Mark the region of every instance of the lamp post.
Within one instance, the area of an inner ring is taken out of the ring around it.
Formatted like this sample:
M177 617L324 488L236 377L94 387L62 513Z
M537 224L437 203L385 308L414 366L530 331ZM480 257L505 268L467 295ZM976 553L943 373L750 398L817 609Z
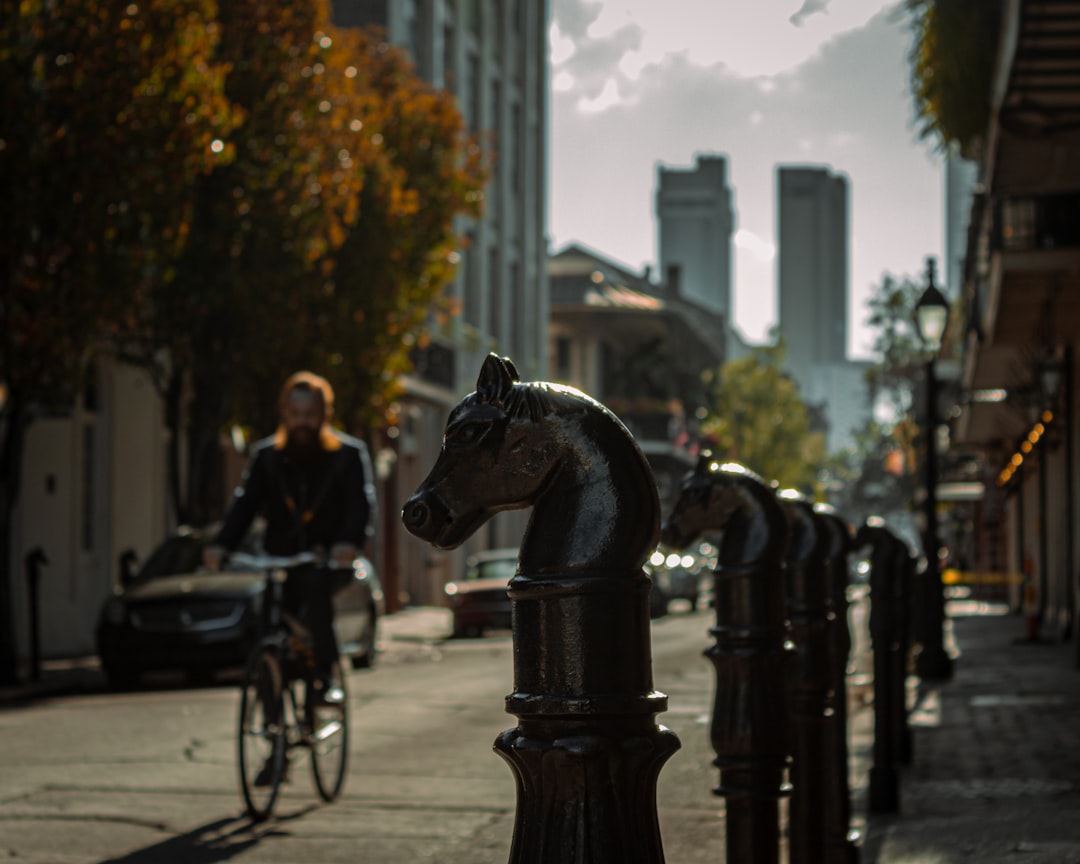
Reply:
M922 649L917 659L917 671L921 678L942 680L951 677L951 661L944 647L944 624L945 616L944 597L938 558L939 547L937 517L936 415L937 385L934 366L947 325L949 308L947 300L935 285L936 262L931 256L926 263L927 286L915 307L915 323L920 339L927 350L926 373L926 416L924 469L925 499L924 549L927 561L925 575L925 606L923 617Z

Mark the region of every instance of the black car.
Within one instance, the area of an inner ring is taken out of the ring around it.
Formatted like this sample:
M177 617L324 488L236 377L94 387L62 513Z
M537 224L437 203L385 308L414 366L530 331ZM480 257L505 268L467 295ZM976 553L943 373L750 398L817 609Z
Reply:
M689 603L690 611L694 611L697 607L700 599L707 589L710 570L704 565L700 555L685 553L666 553L658 548L645 565L653 584L653 595L655 602L662 605L662 611L653 609L653 618L667 613L667 605L672 600L684 600Z
M519 550L515 548L504 548L480 553L467 558L464 579L446 584L445 590L453 616L453 633L454 637L481 636L489 629L500 629L507 630L511 628L511 601L508 595L508 584L517 571Z
M122 588L104 603L97 627L98 654L110 684L123 689L136 685L144 672L162 670L181 670L194 680L209 680L218 671L243 665L258 635L266 574L245 569L212 572L202 569L202 551L214 532L183 529L160 544L136 572L122 574ZM383 593L370 560L358 556L351 573L342 573L343 584L334 592L335 628L342 655L350 659L354 668L370 666L374 661L378 620L385 610ZM245 544L246 551L258 550L257 536Z

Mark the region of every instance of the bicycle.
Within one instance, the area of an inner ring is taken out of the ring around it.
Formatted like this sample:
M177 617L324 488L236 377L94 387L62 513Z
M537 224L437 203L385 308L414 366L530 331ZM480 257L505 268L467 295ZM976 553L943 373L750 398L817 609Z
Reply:
M309 565L327 567L322 557L310 551L291 556L254 555L238 552L230 556L231 563L266 571L263 634L250 654L243 680L239 718L238 753L240 784L249 817L257 821L265 820L272 811L285 775L288 754L299 747L310 751L315 787L321 799L329 803L341 793L347 767L349 718L345 679L340 661L334 663L332 679L343 697L328 705L311 699L315 670L310 631L293 615L282 607L282 591L288 569Z

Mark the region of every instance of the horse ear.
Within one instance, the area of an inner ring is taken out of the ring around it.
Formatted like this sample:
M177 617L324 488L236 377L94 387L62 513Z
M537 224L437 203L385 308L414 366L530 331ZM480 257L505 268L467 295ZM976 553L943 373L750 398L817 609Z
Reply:
M506 367L513 383L518 383L522 380L514 363L509 357L502 357L502 361Z
M511 364L509 369L506 362L493 353L489 353L483 363L476 386L476 392L482 401L494 403L500 402L513 386L516 371Z
M698 461L695 470L697 474L706 475L710 473L710 466L715 460L711 451L704 450L700 452Z

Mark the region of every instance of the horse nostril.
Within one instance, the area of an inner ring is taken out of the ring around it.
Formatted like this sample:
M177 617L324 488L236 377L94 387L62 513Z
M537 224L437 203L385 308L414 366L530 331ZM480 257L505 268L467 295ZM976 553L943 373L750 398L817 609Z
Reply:
M431 516L430 509L427 504L420 501L407 502L402 512L402 519L407 528L412 531L420 529L427 524Z

